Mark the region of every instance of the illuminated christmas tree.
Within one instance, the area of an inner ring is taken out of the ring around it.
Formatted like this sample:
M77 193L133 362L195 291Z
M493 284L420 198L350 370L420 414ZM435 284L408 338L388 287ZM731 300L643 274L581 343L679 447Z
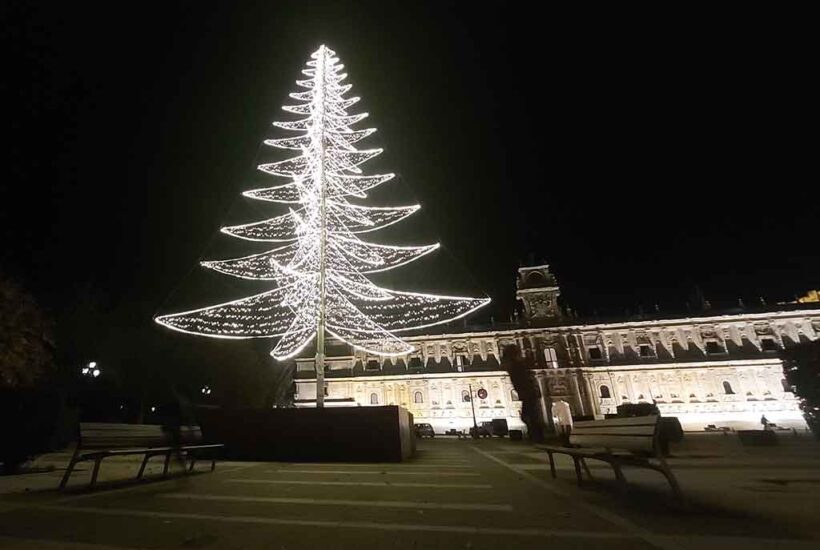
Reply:
M391 207L365 206L352 201L366 198L368 191L392 179L394 174L365 175L359 166L379 155L382 149L358 149L355 145L375 132L375 128L353 129L368 113L348 114L348 109L359 101L359 97L345 97L352 85L342 83L347 77L334 51L322 45L311 57L303 73L307 78L296 82L304 91L288 94L297 102L282 109L305 117L273 125L296 134L289 138L265 140L265 145L299 152L297 157L258 166L262 172L289 180L284 184L243 192L244 197L287 205L288 212L262 221L222 228L222 232L240 239L281 244L270 250L241 258L201 262L204 267L239 278L272 281L274 288L260 294L191 311L159 316L154 320L170 328L187 333L222 338L280 338L271 353L279 361L295 356L316 338L317 406L323 405L324 334L328 333L356 348L378 355L399 356L414 350L395 333L443 323L462 317L489 303L489 299L442 296L391 290L374 285L365 275L399 267L438 249L438 244L423 246L394 246L363 241L359 236L401 221L418 210L418 205Z

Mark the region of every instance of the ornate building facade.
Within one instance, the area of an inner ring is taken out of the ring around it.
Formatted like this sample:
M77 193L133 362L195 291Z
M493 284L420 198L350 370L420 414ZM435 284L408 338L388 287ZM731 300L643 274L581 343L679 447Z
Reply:
M519 268L517 298L523 302L524 320L519 326L407 337L416 351L398 359L387 359L341 348L326 363L327 406L403 405L413 413L416 421L431 423L437 432L472 427L474 409L477 422L504 417L512 429L524 427L520 419L521 404L506 373L500 366L501 349L510 344L518 345L534 366L533 373L541 390L544 415L551 400L566 400L575 416L602 418L624 403L655 402L664 415L678 417L686 429L700 429L709 424L734 427L759 427L761 414L779 425L801 428L805 425L794 394L786 384L778 352L785 347L820 338L820 308L805 305L758 312L741 312L677 318L659 318L583 323L563 317L557 302L560 290L547 265ZM297 360L296 406L315 406L315 376L312 356ZM487 391L484 399L477 395L481 388Z

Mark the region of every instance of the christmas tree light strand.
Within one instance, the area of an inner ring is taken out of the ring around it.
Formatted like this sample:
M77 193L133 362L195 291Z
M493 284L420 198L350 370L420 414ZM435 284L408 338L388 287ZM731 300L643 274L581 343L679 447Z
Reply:
M272 148L299 152L295 157L259 165L258 169L269 176L288 179L286 183L246 191L242 194L250 199L285 205L287 212L259 221L224 227L221 232L243 240L283 244L263 252L238 258L200 262L203 267L241 279L272 281L277 287L261 294L203 308L156 317L157 322L177 331L219 338L279 338L271 354L280 360L295 356L317 338L322 342L324 331L361 350L378 355L395 356L408 355L414 348L394 333L448 322L469 314L490 302L488 298L459 297L395 291L374 285L365 275L397 268L435 251L440 245L398 246L370 243L358 236L400 222L420 209L418 205L381 207L357 204L351 200L367 198L367 192L391 180L395 174L363 174L361 166L383 153L379 148L358 149L355 145L377 130L351 128L369 116L365 113L348 113L348 109L360 102L360 97L345 97L352 85L341 83L348 77L334 52L323 46L313 53L302 73L309 78L296 81L303 90L288 95L299 103L283 106L284 111L304 118L273 123L276 127L299 135L264 141Z

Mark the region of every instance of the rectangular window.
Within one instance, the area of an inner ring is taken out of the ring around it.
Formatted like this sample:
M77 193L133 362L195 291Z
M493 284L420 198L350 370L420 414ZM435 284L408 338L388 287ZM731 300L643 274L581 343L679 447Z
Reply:
M588 348L588 351L590 359L595 360L601 360L603 357L601 349L599 347L595 346L596 347L592 347Z
M458 372L463 372L465 368L470 366L470 361L468 356L463 354L456 354L454 358L455 365Z
M558 368L558 362L556 353L554 348L548 347L543 349L544 353L546 364L548 368Z
M725 349L716 341L706 341L706 352L709 354L720 354L725 353Z
M641 357L654 357L655 355L654 350L651 345L645 344L641 344L639 347L639 352Z
M770 338L762 338L761 341L761 347L762 351L777 351L780 349L774 339Z

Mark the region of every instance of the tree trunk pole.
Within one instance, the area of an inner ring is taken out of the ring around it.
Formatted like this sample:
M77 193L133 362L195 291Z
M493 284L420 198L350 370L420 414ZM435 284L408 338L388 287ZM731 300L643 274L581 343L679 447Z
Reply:
M326 234L327 230L326 213L326 188L324 174L324 152L325 142L324 138L325 66L326 56L325 47L321 46L317 68L318 83L317 88L317 104L321 110L319 114L319 142L320 160L318 170L318 177L321 190L320 207L321 224L319 270L319 316L317 330L317 348L315 360L316 380L316 408L324 408L324 393L325 333L326 269Z

